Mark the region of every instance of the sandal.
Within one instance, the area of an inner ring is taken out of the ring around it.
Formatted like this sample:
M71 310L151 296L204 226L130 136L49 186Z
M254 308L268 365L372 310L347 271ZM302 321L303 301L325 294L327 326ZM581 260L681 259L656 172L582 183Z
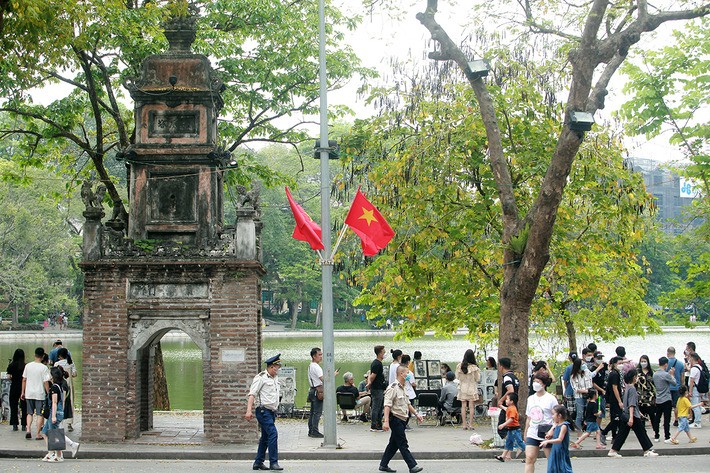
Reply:
M571 445L573 448L578 449L582 449L582 446L578 444L575 442L574 441Z
M606 446L604 445L598 445L597 447L596 445L596 449L601 450L606 450Z
M493 457L497 460L501 462L505 462L505 458L501 457L503 456L498 455L497 456Z
M56 455L55 454L51 452L50 452L45 455L45 456L42 460L43 462L47 462L51 461L52 457Z

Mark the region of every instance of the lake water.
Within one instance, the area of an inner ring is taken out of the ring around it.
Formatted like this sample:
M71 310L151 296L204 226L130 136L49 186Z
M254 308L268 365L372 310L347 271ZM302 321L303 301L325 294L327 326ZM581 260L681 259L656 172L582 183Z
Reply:
M341 375L350 370L355 376L356 384L360 382L374 357L373 346L379 344L385 345L388 351L392 348L402 349L404 353L412 354L416 350L422 351L424 359L436 359L449 364L453 368L461 359L465 350L477 348L463 336L444 339L427 336L410 341L393 342L391 333L365 332L361 334L335 334L335 364ZM186 336L171 333L162 340L162 347L172 409L180 410L201 410L203 406L202 397L202 358L200 349ZM625 346L628 358L637 359L644 353L655 363L660 356L664 356L667 346L674 346L680 355L688 341L694 341L701 356L710 358L710 330L702 327L697 329L666 329L662 335L652 335L645 338L638 337L622 338L613 343L597 343L599 349L609 357L614 354L614 348L619 345ZM307 369L310 362L309 352L312 347L322 347L322 338L318 332L293 334L270 333L266 331L263 346L263 360L279 352L285 367L296 367L296 407L305 406L308 388ZM49 352L53 341L57 338L57 333L38 338L30 337L16 338L0 332L0 368L4 370L15 349L22 348L25 352L27 361L32 361L35 347L42 346ZM81 404L82 344L80 339L64 338L64 345L73 356L79 375L75 380L76 406ZM546 358L552 358L552 353L558 353L557 359L563 361L565 357L562 345L531 339L531 346ZM496 350L488 350L486 356L497 356ZM388 355L383 363L387 364L391 359ZM340 376L335 385L343 384ZM483 355L483 350L479 348L479 355Z

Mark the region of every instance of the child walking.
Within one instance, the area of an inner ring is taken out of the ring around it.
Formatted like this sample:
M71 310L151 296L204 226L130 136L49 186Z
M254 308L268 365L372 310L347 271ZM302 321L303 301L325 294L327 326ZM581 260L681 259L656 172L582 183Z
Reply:
M690 410L698 407L702 405L702 402L692 406L689 399L689 394L687 386L681 385L678 390L679 394L679 398L677 402L678 429L674 436L670 439L670 443L676 445L679 443L677 439L681 432L685 432L689 439L689 443L695 443L698 439L689 433L689 425L688 418Z
M594 388L588 390L587 397L588 401L584 411L584 424L585 422L584 432L577 441L571 444L572 447L576 449L581 449L581 443L588 437L594 434L596 442L596 449L605 449L606 447L601 443L599 423L601 419L601 413L598 406L598 393Z
M569 422L569 413L566 407L562 405L556 405L553 409L553 415L554 429L547 434L545 440L541 442L540 447L544 448L551 445L552 447L547 464L547 473L573 473L569 452L569 429L574 430L574 424Z
M494 457L501 462L512 459L511 455L516 446L520 449L520 453L525 453L525 444L522 439L519 420L519 413L517 409L518 395L515 393L510 393L505 400L506 408L506 421L498 426L499 430L507 429L506 439L503 454Z

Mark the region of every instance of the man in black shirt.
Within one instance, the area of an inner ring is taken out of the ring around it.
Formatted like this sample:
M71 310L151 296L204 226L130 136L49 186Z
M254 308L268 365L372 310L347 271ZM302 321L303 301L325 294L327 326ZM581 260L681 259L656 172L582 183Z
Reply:
M362 406L362 413L359 419L363 422L367 422L367 414L370 410L371 399L367 392L360 392L354 385L354 375L350 372L346 372L343 376L344 384L336 388L336 393L352 393L355 399L358 407ZM346 412L343 408L343 421L347 422L348 420Z
M623 410L623 382L619 370L617 366L618 362L622 360L620 357L616 356L609 360L609 373L606 385L606 401L609 408L610 417L610 422L602 431L602 436L606 436L608 432L612 432L612 437L616 436L619 426L619 417Z
M385 353L385 347L381 345L373 347L376 357L371 364L367 387L371 393L371 431L382 431L382 420L384 408L384 392L387 387L387 380L384 375L382 360L384 359Z

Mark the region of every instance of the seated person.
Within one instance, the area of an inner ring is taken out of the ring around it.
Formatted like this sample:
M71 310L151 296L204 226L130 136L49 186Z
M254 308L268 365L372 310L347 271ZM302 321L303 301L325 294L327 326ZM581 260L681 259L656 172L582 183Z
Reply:
M371 401L370 393L364 392L360 392L357 387L354 386L354 378L352 372L346 372L343 376L344 384L336 388L336 393L352 393L355 397L357 406L362 406L363 411L359 418L360 421L367 422L367 415L369 412ZM343 421L346 422L348 421L346 410L343 410Z
M439 402L438 414L441 416L444 411L453 415L453 401L457 394L457 385L453 382L455 378L455 373L449 370L446 374L446 379L447 383L442 387Z

